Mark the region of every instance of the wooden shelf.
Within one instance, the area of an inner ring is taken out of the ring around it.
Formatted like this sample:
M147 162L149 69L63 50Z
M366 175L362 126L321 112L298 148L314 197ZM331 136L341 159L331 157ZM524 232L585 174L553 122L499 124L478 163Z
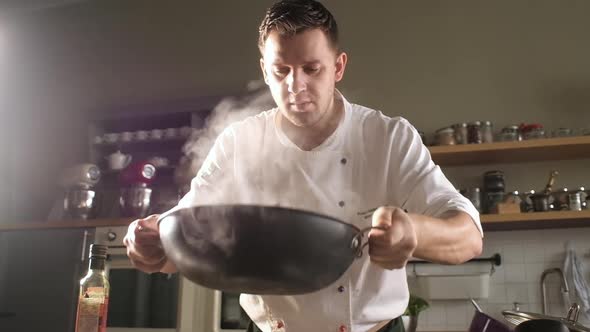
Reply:
M532 229L557 228L590 227L590 210L584 210L582 211L560 211L538 212L525 213L505 214L491 214L481 215L481 220L483 228L488 231L503 230Z
M481 215L481 220L484 230L488 231L526 229L558 228L585 227L590 227L590 210L585 210L581 211L560 211L507 214L491 214ZM39 229L82 228L88 228L114 226L127 226L135 219L131 218L115 218L112 219L74 220L34 222L25 222L9 224L0 224L0 231L30 230Z
M482 164L505 163L531 162L538 161L579 159L590 158L590 136L576 136L578 137L551 138L511 142L501 142L478 144L455 145L447 146L435 146L429 147L434 162L442 166L453 166Z
M117 147L138 145L153 144L179 143L183 143L187 141L190 136L177 136L179 137L165 138L158 139L148 138L143 140L121 141L113 142L91 143L95 146L106 147Z
M80 220L43 221L41 222L24 222L8 224L0 224L0 232L6 231L29 230L52 229L75 228L89 228L113 226L127 226L135 219L131 218L119 218L115 219L102 219Z

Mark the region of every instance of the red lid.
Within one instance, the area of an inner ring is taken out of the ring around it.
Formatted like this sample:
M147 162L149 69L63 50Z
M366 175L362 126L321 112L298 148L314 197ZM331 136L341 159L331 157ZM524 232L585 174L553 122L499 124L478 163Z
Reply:
M519 128L521 132L526 132L537 129L543 129L543 125L538 123L526 124L522 123Z
M120 180L121 185L125 186L142 185L148 185L152 183L156 175L156 169L151 163L144 161L138 162L133 162L121 171L119 180Z

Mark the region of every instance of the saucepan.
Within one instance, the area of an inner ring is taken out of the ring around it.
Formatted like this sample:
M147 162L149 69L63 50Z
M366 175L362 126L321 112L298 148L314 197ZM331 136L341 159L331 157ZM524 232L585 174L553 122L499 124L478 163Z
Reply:
M309 293L325 288L340 278L356 258L361 256L363 249L368 243L361 244L363 236L374 227L362 229L334 218L311 212L281 207L248 205L203 205L172 210L160 216L158 220L163 250L182 275L193 282L205 287L230 292L256 294L293 295Z

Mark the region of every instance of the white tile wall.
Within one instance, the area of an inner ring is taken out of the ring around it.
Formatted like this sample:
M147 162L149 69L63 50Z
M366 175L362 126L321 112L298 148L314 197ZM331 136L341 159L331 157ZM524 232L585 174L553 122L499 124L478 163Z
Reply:
M490 279L490 295L488 299L476 299L484 311L500 321L505 322L500 311L513 308L513 302L518 302L521 311L541 312L540 276L545 269L555 267L562 268L565 255L565 243L569 240L574 241L576 251L586 267L586 279L590 284L590 228L577 228L571 229L536 230L522 231L486 232L484 240L484 250L481 257L487 257L500 252L503 261L501 266L496 267ZM467 331L475 309L466 299L453 301L429 301L431 306L419 316L418 331ZM560 292L559 280L556 275L550 275L547 279L547 287L548 313L552 315L566 315L568 305ZM416 268L418 273L451 274L468 273L489 270L490 266L486 263L470 263L459 266L422 265ZM580 321L584 324L590 326L590 321L580 313ZM407 270L410 276L413 272L412 265ZM570 291L574 284L570 282Z

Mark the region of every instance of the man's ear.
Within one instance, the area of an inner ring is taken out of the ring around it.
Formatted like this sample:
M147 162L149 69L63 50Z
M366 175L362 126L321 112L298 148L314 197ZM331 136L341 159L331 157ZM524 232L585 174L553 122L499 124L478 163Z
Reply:
M260 65L263 75L264 81L267 85L269 84L268 81L267 74L266 72L263 58L260 58Z
M338 56L336 60L336 64L335 81L338 82L343 78L347 62L347 55L344 51L338 55Z

